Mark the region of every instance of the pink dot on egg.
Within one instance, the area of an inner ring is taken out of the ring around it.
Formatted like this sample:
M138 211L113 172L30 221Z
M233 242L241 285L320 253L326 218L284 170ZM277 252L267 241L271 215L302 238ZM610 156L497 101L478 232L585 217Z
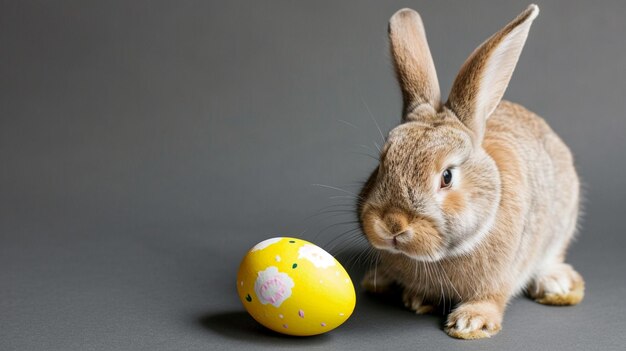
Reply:
M326 323L322 322L320 325L323 327L327 326L326 325Z
M284 327L282 328L286 328L284 329L288 328L287 324L283 324L282 326Z
M304 318L304 312L303 310L299 310L298 313L298 315L302 318Z

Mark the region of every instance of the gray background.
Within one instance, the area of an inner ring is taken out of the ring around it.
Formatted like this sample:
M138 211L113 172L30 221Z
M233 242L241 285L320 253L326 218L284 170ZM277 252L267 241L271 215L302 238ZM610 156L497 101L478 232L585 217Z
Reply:
M311 184L325 184L355 191L376 163L371 157L380 138L374 119L385 133L400 120L401 98L391 71L386 35L387 20L397 9L407 6L417 9L424 18L444 97L461 63L477 45L528 6L526 2L375 1L199 1L155 2L133 1L1 1L0 12L0 350L196 350L233 348L390 349L624 349L626 301L624 211L626 199L626 5L622 2L544 1L506 96L543 115L572 148L587 192L586 213L579 238L568 258L587 280L587 297L581 305L570 308L544 307L521 297L510 303L502 332L491 340L468 342L453 340L441 331L443 316L416 316L400 307L397 298L380 299L359 293L356 312L347 323L330 334L309 338L282 337L262 329L245 313L235 293L235 275L240 260L249 247L268 236L290 235L312 240L339 256L357 282L367 264L356 236L340 235L355 226L350 212L326 212L308 219L318 211L346 210L352 200L343 193Z

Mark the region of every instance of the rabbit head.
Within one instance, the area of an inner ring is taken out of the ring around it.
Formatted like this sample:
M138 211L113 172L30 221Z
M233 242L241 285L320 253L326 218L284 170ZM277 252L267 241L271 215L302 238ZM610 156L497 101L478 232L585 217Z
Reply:
M538 13L538 7L532 5L514 20L479 46L464 63L454 82L447 102L441 103L438 81L420 16L413 10L403 9L393 15L389 24L389 37L394 66L403 96L403 123L391 131L381 152L379 165L370 177L362 191L358 210L363 231L373 247L395 253L401 253L418 260L433 261L469 252L478 244L492 226L500 201L500 175L493 160L482 147L487 120L500 102L517 62L532 22Z

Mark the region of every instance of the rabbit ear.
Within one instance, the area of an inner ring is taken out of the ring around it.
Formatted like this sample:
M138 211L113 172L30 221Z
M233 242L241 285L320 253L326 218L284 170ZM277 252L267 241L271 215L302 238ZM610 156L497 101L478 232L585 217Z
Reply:
M419 15L416 11L409 9L401 9L391 17L388 29L392 56L396 73L403 94L403 120L407 117L412 111L421 105L428 104L429 109L439 110L441 103L439 85L434 65L427 42L423 24Z
M533 4L506 26L483 43L473 52L463 65L453 84L446 106L451 109L466 126L475 133L476 141L482 141L487 119L496 108L502 97L509 82L527 37L531 25L539 12L539 8Z

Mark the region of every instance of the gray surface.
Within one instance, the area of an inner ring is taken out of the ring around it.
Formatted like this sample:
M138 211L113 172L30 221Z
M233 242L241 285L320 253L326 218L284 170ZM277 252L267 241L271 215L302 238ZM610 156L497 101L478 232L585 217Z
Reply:
M386 23L392 12L407 5L419 10L424 18L443 91L447 91L458 68L474 47L526 7L527 3L422 1L400 2L291 1L155 2L1 1L0 12L0 350L198 350L236 348L389 349L623 350L626 306L624 207L626 200L626 27L624 2L544 2L506 96L543 115L572 148L587 190L586 219L569 259L587 280L587 295L580 307L548 308L519 297L506 313L503 331L491 340L464 342L451 339L441 331L442 317L418 317L400 308L397 300L372 298L359 293L356 312L346 324L328 335L302 339L282 337L265 331L245 314L235 292L235 273L243 253L256 242L274 235L299 235L336 252L358 282L365 261L352 241L329 243L353 224L338 225L318 234L325 226L353 219L339 211L305 219L327 205L351 202L342 193L310 185L318 183L355 189L376 163L367 156L381 139L368 109L386 132L400 119L401 100L391 69L386 40Z

